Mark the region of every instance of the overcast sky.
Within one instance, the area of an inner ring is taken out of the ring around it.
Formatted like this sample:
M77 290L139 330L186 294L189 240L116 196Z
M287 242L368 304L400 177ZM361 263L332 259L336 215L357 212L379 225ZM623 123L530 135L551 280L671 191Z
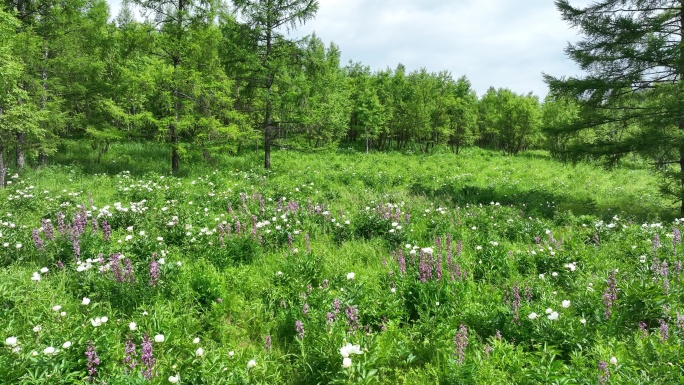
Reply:
M325 43L334 42L341 48L343 66L349 61L360 62L374 70L394 68L401 62L410 71L423 67L432 72L447 70L456 78L465 75L471 82L474 90L481 96L490 86L508 88L518 93L532 92L543 98L548 91L541 77L543 72L556 76L580 74L579 68L562 53L567 43L579 40L578 33L561 20L552 0L319 0L319 10L314 20L298 28L292 36L302 36L315 32ZM118 14L120 0L108 0L112 8L112 16ZM573 0L572 5L585 5L591 0Z

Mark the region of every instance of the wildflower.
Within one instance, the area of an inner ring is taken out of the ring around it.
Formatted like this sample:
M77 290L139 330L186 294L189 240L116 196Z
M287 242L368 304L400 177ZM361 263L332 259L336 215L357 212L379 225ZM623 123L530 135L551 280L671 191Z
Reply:
M131 339L126 340L124 361L128 366L131 372L134 370L137 365L136 359L137 355L136 350L136 346Z
M228 352L229 357L235 356L234 355L234 350L233 352L232 350Z
M342 357L347 358L352 354L359 354L359 355L363 353L361 349L360 350L360 345L352 345L351 343L347 343L346 345L340 348L340 353Z
M584 325L585 323L586 325L586 319L582 318L580 321L580 323Z
M201 347L197 349L195 353L197 357L202 357L204 355L204 351Z
M51 347L48 347L43 350L43 354L47 355L51 355L56 354L57 350L54 347L50 346Z
M5 345L9 346L10 347L14 347L18 345L18 340L16 336L12 336L5 339Z
M465 351L467 347L468 343L468 330L465 325L461 324L458 331L455 336L454 339L455 350L454 355L458 357L457 359L457 363L461 364L465 357Z
M348 273L346 277L347 277L348 280L353 280L355 277L355 273L353 272L349 272L351 273Z
M71 347L72 343L69 341L67 341L63 343L62 347L63 349L67 349Z
M143 338L141 352L141 362L145 367L142 371L143 376L148 380L153 376L154 365L156 361L153 356L153 349L152 342L146 334ZM157 335L154 339L156 340Z
M61 305L56 305L52 307L52 311L57 312L59 312L61 309Z
M159 335L155 335L154 340L155 342L160 343L164 342L165 338L163 334L157 334Z
M616 358L616 356L615 358L614 356L610 358L610 363L614 365L617 365L617 361L618 362Z
M87 357L87 371L88 373L87 382L93 382L95 377L97 376L97 366L101 363L97 355L95 347L93 346L91 342L88 342L88 346L87 350L85 354Z
M272 339L270 335L265 336L264 349L268 350L271 348L272 344Z
M569 308L571 303L570 300L563 300L562 303L562 307L565 308Z
M343 357L342 367L345 368L350 368L352 366L352 362L351 358L347 357L345 357L344 359Z
M42 267L40 270L40 273L44 274L48 272L50 270L46 267Z
M528 315L528 317L531 321L532 320L536 319L538 316L538 314L534 312L533 312Z
M601 373L598 377L598 381L599 385L601 385L605 384L608 380L610 376L610 372L608 369L608 364L604 361L600 361L598 364L598 369ZM614 356L611 360L611 362L614 358Z
M247 365L247 369L251 369L255 367L256 367L257 363L256 360L252 359L253 360L248 361Z
M84 297L81 304L84 306L86 306L90 304L90 299L86 297Z
M129 325L129 329L132 331L135 331L137 328L137 324L135 322L131 322Z
M606 319L609 319L612 314L612 308L614 303L617 299L617 287L616 272L613 272L609 277L607 281L607 286L604 292L603 297L603 301L605 308L604 314Z
M660 327L660 334L661 342L664 342L668 340L669 336L669 326L667 322L663 319L659 319Z
M393 292L393 294L396 293L396 288L392 287L390 290L392 294Z
M37 282L41 280L40 274L37 272L33 272L31 279L33 281Z
M352 306L347 305L345 309L345 313L347 317L348 325L351 329L352 330L357 330L359 327L358 307L356 305Z
M559 313L554 311L555 312L553 312L547 316L549 320L557 320L559 317Z
M301 320L297 320L295 323L295 331L298 333L297 338L300 340L302 340L305 333L304 327L302 322Z
M42 326L41 325L36 325L33 329L32 328L33 332L37 333L41 331L42 330Z
M151 286L156 286L161 274L159 267L159 265L156 259L156 253L154 253L153 256L151 263L150 261L149 272L149 277L150 275L149 284Z
M198 344L200 342L200 338L199 337L195 337L193 340L193 344Z
M547 308L545 312L546 314L550 314L554 311L550 308Z
M180 379L178 373L177 375L168 377L168 381L171 383L178 383Z

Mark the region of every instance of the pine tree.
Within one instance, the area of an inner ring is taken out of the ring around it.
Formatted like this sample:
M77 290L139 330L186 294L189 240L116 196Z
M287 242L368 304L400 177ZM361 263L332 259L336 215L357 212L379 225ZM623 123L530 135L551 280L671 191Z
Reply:
M684 32L684 1L644 0L606 0L594 2L585 7L574 7L566 0L555 2L564 20L581 31L585 38L578 43L568 45L566 52L588 75L581 77L560 78L544 75L553 96L575 98L579 104L579 118L549 130L553 133L574 136L565 148L563 156L571 158L590 157L614 164L627 154L636 153L653 159L657 169L663 173L663 191L675 197L684 213L684 85L681 80L684 75L684 44L681 39Z

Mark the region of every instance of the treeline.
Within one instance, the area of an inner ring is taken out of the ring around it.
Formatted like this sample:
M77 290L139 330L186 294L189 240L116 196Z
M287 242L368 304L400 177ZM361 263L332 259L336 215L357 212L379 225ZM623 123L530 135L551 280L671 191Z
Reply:
M410 149L427 152L438 145L449 145L456 153L464 146L479 145L514 154L522 150L550 145L540 127L556 118L534 95L519 95L507 89L491 89L478 98L466 76L455 79L447 72L407 71L403 66L376 72L359 63L340 64L340 50L333 42L327 45L314 35L295 41L284 34L316 16L319 2L312 0L234 0L229 4L216 0L134 0L124 2L120 13L112 22L105 0L5 0L0 9L0 185L4 185L5 166L13 153L16 166L45 163L64 139L87 139L100 159L115 142L132 140L155 141L168 145L172 172L178 172L184 153L199 151L207 160L220 153L235 153L244 148L260 147L265 151L265 167L269 167L271 145L304 148L332 147L344 143L363 145L366 150Z

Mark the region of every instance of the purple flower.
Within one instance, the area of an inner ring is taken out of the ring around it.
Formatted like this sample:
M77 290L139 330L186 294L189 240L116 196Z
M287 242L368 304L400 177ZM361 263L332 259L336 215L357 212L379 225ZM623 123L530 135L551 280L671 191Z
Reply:
M85 354L87 357L87 370L88 376L86 380L88 382L93 382L97 374L97 367L100 363L96 350L95 346L89 340L87 350Z
M44 250L44 243L39 234L39 231L36 229L32 229L32 234L34 245L36 249L41 251Z
M137 365L136 356L137 358L136 346L131 339L127 339L125 347L125 357L124 359L129 368L131 373L134 371Z
M465 357L465 352L468 345L468 330L465 325L461 324L458 331L455 335L454 340L454 345L455 349L454 356L458 357L457 359L457 363L460 364L462 363Z
M43 231L47 240L54 240L54 228L52 224L52 223L45 219L42 219L42 223Z
M638 325L639 327L639 329L642 334L641 339L646 338L648 335L648 328L646 323L642 321L640 321Z
M603 297L603 301L605 308L604 314L606 319L609 319L612 314L612 308L614 304L617 299L617 287L616 272L613 272L609 277L607 281L607 286L604 292Z
M359 321L358 311L358 307L356 305L352 306L347 305L345 309L345 313L347 317L347 319L348 325L351 330L358 330L360 326Z
M159 265L156 259L157 255L156 252L155 252L149 266L149 277L150 275L149 284L151 286L156 286L161 274L159 267Z
M303 307L302 311L304 315L308 316L310 312L310 308L308 304L306 302L303 306Z
M112 231L111 227L110 226L106 220L103 220L102 223L102 229L103 237L105 241L109 241Z
M604 361L600 361L598 364L598 369L600 373L598 376L598 384L602 385L606 383L610 377L610 372L608 369L608 363Z
M297 338L300 340L302 340L304 336L305 332L303 324L301 320L297 320L295 323L295 331L298 333Z
M272 339L270 335L267 335L265 336L264 349L269 350L271 349L272 343Z
M660 327L660 334L661 342L664 342L668 340L669 336L669 326L667 322L663 319L659 319Z
M152 341L146 333L143 338L141 350L141 363L144 367L142 371L143 376L148 380L154 376L154 368L156 361L153 355L153 348Z
M115 253L109 257L109 268L114 278L117 282L122 283L126 281L120 263L120 258L118 253Z

